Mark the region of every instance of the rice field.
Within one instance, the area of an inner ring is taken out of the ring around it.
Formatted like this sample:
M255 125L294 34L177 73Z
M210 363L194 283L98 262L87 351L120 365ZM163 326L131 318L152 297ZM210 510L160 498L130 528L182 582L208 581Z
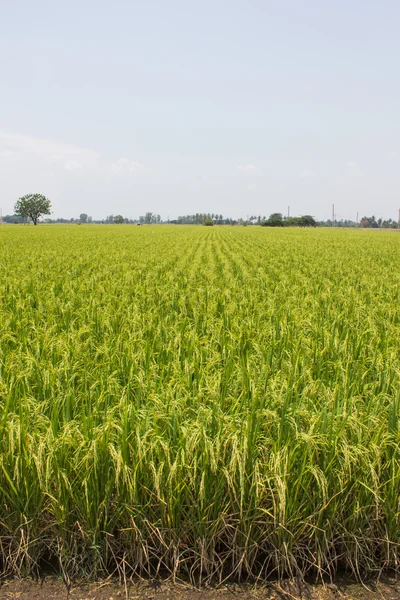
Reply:
M187 577L198 582L305 575L331 576L344 568L359 577L398 567L400 545L400 310L400 236L394 232L171 226L64 226L0 226L0 569L4 575L33 573L50 564L68 578L79 576L129 575Z

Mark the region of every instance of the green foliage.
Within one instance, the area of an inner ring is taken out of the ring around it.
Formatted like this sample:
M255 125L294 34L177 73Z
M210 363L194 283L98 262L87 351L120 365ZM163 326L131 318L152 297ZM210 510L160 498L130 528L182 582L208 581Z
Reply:
M303 227L316 227L317 224L314 218L310 215L304 215L298 218L298 226Z
M270 215L270 216L266 221L262 222L262 226L271 227L281 227L284 225L283 218L281 213L274 213Z
M4 223L10 223L14 224L27 223L27 218L16 215L5 215L2 219Z
M207 218L206 220L205 218L204 225L207 226L213 226L214 224L213 220L211 218Z
M28 194L19 199L16 203L14 207L15 214L23 218L30 218L35 226L40 216L51 214L51 203L49 199L40 194Z
M122 224L124 221L124 219L122 215L116 215L114 218L114 222L117 224Z
M3 227L1 231L0 326L0 563L4 574L34 572L43 561L60 564L65 576L96 576L110 572L149 574L168 569L173 576L186 575L199 582L234 577L316 573L332 575L339 567L361 575L398 567L400 540L400 327L399 306L400 272L392 267L400 260L400 237L392 232L283 228L267 232L264 228L134 227L57 225L39 228Z
M287 218L283 221L283 225L287 227L316 227L317 223L314 218L310 215L305 215L298 217L291 217Z
M377 222L375 216L367 217L365 216L361 218L360 224L362 228L377 228L381 225Z

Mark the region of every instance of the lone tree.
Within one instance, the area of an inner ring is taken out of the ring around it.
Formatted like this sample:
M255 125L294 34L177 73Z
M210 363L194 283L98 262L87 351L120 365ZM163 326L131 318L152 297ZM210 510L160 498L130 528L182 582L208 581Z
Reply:
M43 195L39 194L28 194L19 199L16 203L14 208L15 214L23 218L30 218L36 227L38 219L41 215L47 215L51 214L51 201Z

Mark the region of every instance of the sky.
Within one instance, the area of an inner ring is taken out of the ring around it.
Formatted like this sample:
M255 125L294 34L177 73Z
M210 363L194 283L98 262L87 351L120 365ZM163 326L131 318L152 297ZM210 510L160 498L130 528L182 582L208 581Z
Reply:
M311 214L320 219L330 218L334 202L337 219L368 215L397 219L400 202L400 35L400 2L396 0L278 0L96 0L64 1L0 0L0 206L3 214L12 214L16 199L28 193L42 193L51 199L54 217L77 218L82 211L99 220L113 213L133 218L152 210L165 219L198 212L212 212L235 218L279 212L292 215Z

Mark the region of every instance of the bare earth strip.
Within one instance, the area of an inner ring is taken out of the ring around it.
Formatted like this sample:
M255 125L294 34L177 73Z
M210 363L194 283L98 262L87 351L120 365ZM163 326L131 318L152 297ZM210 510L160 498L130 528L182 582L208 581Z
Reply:
M94 584L83 583L72 586L69 593L65 585L60 579L50 578L40 584L31 580L19 580L3 582L0 586L0 600L140 600L234 600L302 600L332 600L336 599L357 600L400 600L400 582L389 579L382 581L378 584L361 585L338 580L336 584L318 585L319 586L304 585L300 587L294 583L286 582L281 585L274 583L257 587L242 585L231 585L218 588L208 588L200 590L184 584L177 584L153 582L142 582L131 585L127 588L106 582Z

